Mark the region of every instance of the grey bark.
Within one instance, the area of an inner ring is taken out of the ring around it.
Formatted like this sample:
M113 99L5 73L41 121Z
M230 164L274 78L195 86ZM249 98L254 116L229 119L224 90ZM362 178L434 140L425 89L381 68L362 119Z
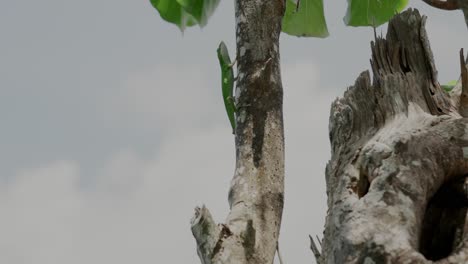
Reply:
M281 31L281 23L285 8L285 0L235 0L237 54L237 70L238 76L235 99L238 110L236 117L236 167L229 193L230 212L224 224L216 225L207 208L197 208L192 223L192 231L196 240L198 254L203 264L218 263L272 263L275 255L280 228L283 207L284 187L284 142L282 108L283 91L281 81L279 58L279 35Z
M437 73L424 26L426 18L420 16L419 11L410 9L396 16L389 24L386 39L379 38L371 44L372 52L371 62L373 79L368 71L362 73L344 95L332 104L329 129L332 153L331 159L327 165L326 174L328 206L322 251L320 263L468 263L468 224L466 220L467 204L465 177L468 172L468 120L461 115L460 83L451 96L442 90L437 79Z

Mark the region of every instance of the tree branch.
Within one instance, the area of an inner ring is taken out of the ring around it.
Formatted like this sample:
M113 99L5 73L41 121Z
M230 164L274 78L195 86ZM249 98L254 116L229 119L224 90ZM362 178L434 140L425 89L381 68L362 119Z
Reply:
M463 47L460 51L460 59L461 79L461 91L459 103L459 109L460 115L464 117L468 117L468 70L465 61Z
M438 0L423 0L425 3L433 7L444 10L456 10L460 8L458 2L458 0L448 0L444 1Z
M216 224L213 219L208 209L203 205L202 208L198 207L195 208L195 214L191 221L191 226L192 232L196 240L197 244L197 252L203 264L207 264L212 263L210 257L212 255L216 245L219 240L220 228Z
M424 2L433 7L444 10L458 10L458 9L462 10L465 19L465 23L468 28L468 1L464 0L448 0L444 1L438 0L423 0Z
M321 254L317 247L313 238L310 234L309 236L310 240L310 248L314 255L316 260L316 263L321 263ZM318 240L319 242L320 244L320 240Z
M278 259L280 263L280 264L284 264L281 254L279 248L279 243L278 241L276 250L278 255Z

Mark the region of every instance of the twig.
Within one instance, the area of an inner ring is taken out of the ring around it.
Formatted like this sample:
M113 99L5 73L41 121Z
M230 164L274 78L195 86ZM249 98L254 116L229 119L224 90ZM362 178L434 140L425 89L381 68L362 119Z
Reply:
M316 237L316 238L319 243L319 244L322 249L322 244L320 239L319 238L317 234Z
M374 35L374 40L377 44L377 38L376 27L375 18L373 15L372 20L372 24Z
M210 259L214 249L219 239L221 231L219 227L214 221L211 214L207 208L203 205L202 207L195 207L195 213L191 221L191 226L192 232L196 240L197 244L197 252L199 256L203 263L211 263Z
M280 264L284 264L282 258L281 254L280 253L279 246L279 242L277 242L276 248L278 255L278 257Z
M310 243L310 248L312 251L315 257L316 261L316 263L320 263L320 260L321 254L316 245L311 235L309 235L310 240L311 244Z
M438 0L423 0L425 3L433 7L444 10L456 10L460 8L457 1L455 0L448 0L444 1Z
M460 63L461 75L462 91L460 95L460 100L459 113L464 117L468 117L468 70L465 63L463 48L460 51Z

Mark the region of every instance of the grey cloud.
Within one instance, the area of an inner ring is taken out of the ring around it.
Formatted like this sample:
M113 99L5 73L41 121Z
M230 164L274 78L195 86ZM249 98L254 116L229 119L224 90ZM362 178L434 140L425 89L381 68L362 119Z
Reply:
M227 193L234 166L234 144L219 93L219 76L215 50L220 40L226 40L232 53L234 49L234 19L232 1L223 1L208 26L204 29L190 28L182 35L176 28L163 22L147 1L67 1L50 0L38 2L28 1L11 1L0 5L0 30L2 37L0 44L0 118L2 122L0 136L0 205L4 213L0 219L0 263L24 263L165 263L169 257L176 257L176 263L197 263L195 245L189 230L189 219L196 204L206 203L218 221L223 221L227 211ZM286 201L281 241L284 258L291 263L308 263L313 258L308 248L307 234L321 234L326 206L324 168L329 157L328 130L328 115L331 101L352 84L359 73L369 67L369 42L374 36L371 28L346 28L341 21L346 7L343 1L327 1L325 8L331 36L327 39L304 39L282 36L281 42L287 160ZM428 30L442 81L458 78L457 52L466 42L466 29L460 12L451 13L430 9L418 1L412 1L411 5L416 6L429 15Z

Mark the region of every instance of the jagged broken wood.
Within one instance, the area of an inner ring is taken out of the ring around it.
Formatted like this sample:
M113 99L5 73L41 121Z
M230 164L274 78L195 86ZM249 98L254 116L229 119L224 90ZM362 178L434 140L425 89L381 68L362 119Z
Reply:
M312 236L310 235L309 234L310 242L310 248L312 252L314 255L316 262L319 262L321 257L321 254ZM317 236L317 240L319 241L320 244L320 241Z
M468 225L466 221L467 203L465 177L468 172L468 121L460 112L460 99L453 93L451 98L439 85L434 61L425 29L426 18L421 16L417 10L410 9L398 15L389 23L386 39L380 38L371 44L372 52L371 64L373 75L372 84L370 73L366 71L359 76L354 85L332 104L329 129L332 153L326 172L328 207L322 250L319 262L327 263L468 263Z
M465 65L465 60L463 50L462 48L460 51L460 62L461 78L460 76L461 81L459 86L461 86L461 92L459 98L459 112L462 117L468 117L468 69L466 63Z
M460 10L464 13L465 23L468 27L468 1L466 0L422 0L426 3L431 6L439 9L451 11L456 10Z

